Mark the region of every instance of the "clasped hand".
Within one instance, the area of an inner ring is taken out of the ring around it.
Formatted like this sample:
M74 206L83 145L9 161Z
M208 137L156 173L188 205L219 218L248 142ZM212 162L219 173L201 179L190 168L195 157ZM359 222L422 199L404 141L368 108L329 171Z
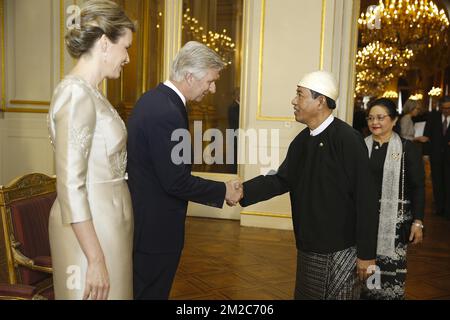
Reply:
M227 205L232 206L236 206L243 197L243 186L240 180L233 180L226 182L226 194L225 198Z

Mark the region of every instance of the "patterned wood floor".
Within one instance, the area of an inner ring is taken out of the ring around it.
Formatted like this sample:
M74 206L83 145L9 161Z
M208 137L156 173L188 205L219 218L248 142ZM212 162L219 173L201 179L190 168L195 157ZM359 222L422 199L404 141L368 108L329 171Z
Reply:
M295 281L296 255L293 232L285 231L241 227L238 221L229 221L193 218L187 218L186 244L171 295L171 299L231 300L267 300L292 299ZM426 236L423 245L415 247L410 246L408 257L407 299L450 299L450 221L431 215L431 185L428 177L427 182Z

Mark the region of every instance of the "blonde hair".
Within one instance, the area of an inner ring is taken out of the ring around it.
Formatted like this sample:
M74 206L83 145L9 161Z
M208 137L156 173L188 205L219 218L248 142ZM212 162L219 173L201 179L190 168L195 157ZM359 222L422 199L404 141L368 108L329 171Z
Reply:
M403 107L403 112L404 114L408 114L412 112L412 111L416 109L420 109L421 107L421 102L417 100L408 99Z
M195 41L190 41L185 44L178 53L172 64L170 79L178 82L182 81L188 73L193 74L196 79L202 79L206 74L209 69L215 69L222 70L226 65L215 51L200 43Z
M90 51L96 41L104 34L115 44L124 33L126 29L130 29L134 33L136 29L136 26L120 7L114 1L104 0L89 0L81 8L79 16L80 24L67 32L65 36L65 42L68 52L73 58L77 59L86 53Z

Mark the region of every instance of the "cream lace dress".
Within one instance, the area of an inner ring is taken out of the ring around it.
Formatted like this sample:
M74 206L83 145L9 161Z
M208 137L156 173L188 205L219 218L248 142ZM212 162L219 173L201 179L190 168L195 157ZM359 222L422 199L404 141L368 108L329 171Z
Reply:
M127 157L126 148L127 133L125 125L117 112L102 94L88 83L75 76L67 76L55 90L48 116L48 122L51 141L54 147L57 179L57 198L51 210L49 227L55 294L55 299L82 299L84 290L87 267L87 260L72 229L70 224L92 220L105 257L110 281L110 290L109 299L133 299L132 278L132 257L133 223L131 201L125 174Z

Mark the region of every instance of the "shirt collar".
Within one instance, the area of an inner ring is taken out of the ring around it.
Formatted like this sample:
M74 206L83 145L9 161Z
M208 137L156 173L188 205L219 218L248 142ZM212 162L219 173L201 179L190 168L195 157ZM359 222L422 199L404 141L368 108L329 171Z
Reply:
M179 97L180 97L183 102L183 103L186 107L186 99L182 93L180 91L170 80L166 80L163 84L175 91Z
M333 122L334 118L333 114L331 114L320 126L313 130L310 130L310 135L312 136L316 136L320 134Z

